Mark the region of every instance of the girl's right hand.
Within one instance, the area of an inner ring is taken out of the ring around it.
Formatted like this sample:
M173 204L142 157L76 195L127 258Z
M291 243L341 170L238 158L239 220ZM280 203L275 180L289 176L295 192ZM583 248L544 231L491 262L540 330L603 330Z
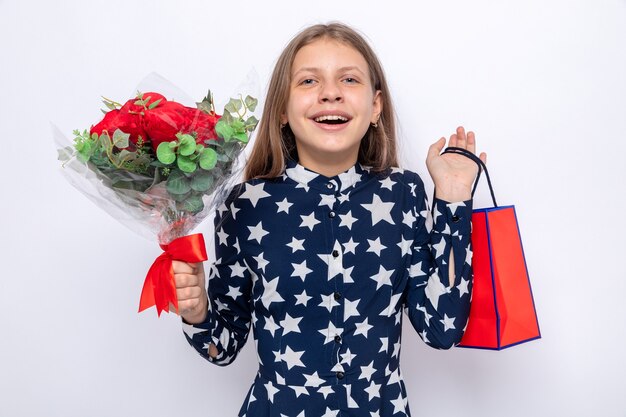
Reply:
M203 322L206 318L208 306L208 300L205 283L205 276L202 262L196 263L190 263L173 260L172 265L173 270L178 302L178 308L180 316L189 324L195 324Z

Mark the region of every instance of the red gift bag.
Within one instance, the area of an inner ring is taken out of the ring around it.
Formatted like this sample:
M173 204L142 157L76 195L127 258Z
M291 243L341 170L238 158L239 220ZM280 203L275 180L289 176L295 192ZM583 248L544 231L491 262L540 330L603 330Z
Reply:
M484 171L489 185L494 207L474 210L472 216L472 242L473 252L472 265L474 278L469 320L459 347L491 349L499 350L541 337L514 206L497 206L487 167L473 154L462 148L449 147L443 153L457 153L473 159L479 166L479 172L474 186L473 195L482 171Z

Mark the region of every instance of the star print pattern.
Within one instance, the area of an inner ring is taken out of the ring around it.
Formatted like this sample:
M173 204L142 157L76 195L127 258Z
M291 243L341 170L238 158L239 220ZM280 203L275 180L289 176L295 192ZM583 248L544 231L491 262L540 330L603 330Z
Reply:
M406 315L416 332L427 345L437 349L448 349L460 341L468 319L472 287L470 234L472 201L450 203L435 199L431 211L421 179L416 173L398 168L378 173L358 163L345 172L330 178L311 171L294 161L288 161L284 176L272 179L254 179L234 187L227 201L218 208L215 218L216 244L214 261L208 269L209 308L206 321L195 325L183 324L183 334L200 355L220 367L233 363L252 330L260 367L238 415L253 417L285 416L310 417L342 416L359 417L394 417L411 416L400 368L402 318ZM449 278L451 252L454 256L454 280ZM218 349L214 359L207 354L211 343Z

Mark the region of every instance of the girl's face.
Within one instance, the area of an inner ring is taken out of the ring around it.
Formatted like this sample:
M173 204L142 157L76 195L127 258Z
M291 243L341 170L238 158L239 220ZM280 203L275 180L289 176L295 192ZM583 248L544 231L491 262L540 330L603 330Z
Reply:
M352 47L334 40L323 38L303 47L297 52L292 67L290 90L286 111L281 118L282 123L288 123L295 136L300 164L321 173L320 167L334 167L341 172L356 164L360 142L371 124L377 122L382 106L381 92L374 90L370 80L368 65L363 56Z

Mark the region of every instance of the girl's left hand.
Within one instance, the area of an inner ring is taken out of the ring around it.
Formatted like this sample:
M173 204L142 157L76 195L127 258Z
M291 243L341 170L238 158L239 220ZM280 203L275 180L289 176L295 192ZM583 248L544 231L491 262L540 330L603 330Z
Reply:
M430 146L426 162L428 170L435 185L435 197L448 202L452 202L465 201L471 199L471 192L475 178L478 172L478 167L476 163L470 159L462 155L450 153L448 154L441 154L446 142L445 136ZM474 133L470 131L466 134L463 126L459 126L454 134L450 136L448 146L463 148L475 154L476 143ZM483 151L478 157L486 164L486 155Z

